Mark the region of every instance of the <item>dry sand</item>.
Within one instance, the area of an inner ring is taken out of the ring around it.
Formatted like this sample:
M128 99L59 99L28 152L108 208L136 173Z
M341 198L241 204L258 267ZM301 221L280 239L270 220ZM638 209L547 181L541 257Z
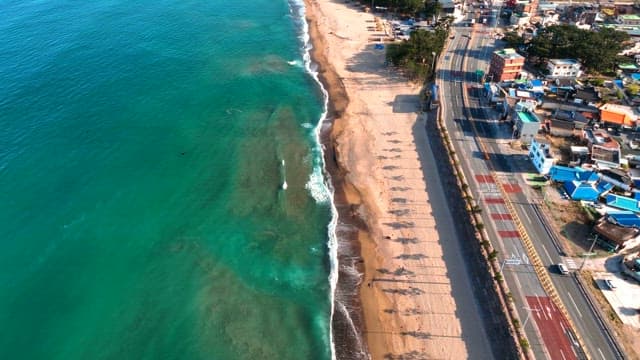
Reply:
M452 268L444 262L443 234L455 235L453 221L448 214L438 217L437 229L431 204L444 204L446 200L437 174L430 175L428 169L435 171L434 157L430 154L424 130L424 119L419 113L418 86L408 82L392 70L384 66L384 50L374 49L374 40L385 34L377 30L374 16L344 2L332 0L307 0L307 14L315 49L314 59L320 63L321 77L329 91L334 120L332 135L337 161L348 186L344 190L346 197L366 223L370 232L358 234L364 266L364 275L360 291L364 316L366 340L372 359L414 358L460 359L478 356L469 352L460 317L473 311L473 300L464 304L467 309L460 310L460 299L455 301L450 279Z

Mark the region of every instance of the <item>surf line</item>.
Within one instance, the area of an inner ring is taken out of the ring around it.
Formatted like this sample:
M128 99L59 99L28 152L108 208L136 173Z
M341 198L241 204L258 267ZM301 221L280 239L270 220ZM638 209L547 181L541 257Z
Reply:
M283 181L281 186L282 190L286 190L288 187L288 185L286 179L286 172L285 161L283 158L281 161L281 176Z

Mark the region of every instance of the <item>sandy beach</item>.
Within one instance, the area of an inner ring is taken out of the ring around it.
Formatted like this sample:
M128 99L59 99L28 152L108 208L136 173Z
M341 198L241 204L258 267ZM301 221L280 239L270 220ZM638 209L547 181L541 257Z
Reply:
M469 342L475 340L464 323L473 317L475 304L453 299L466 296L450 285L457 272L445 259L459 256L453 242L446 243L446 235L455 236L454 221L449 214L432 208L445 209L446 198L435 169L435 160L430 152L424 129L424 116L419 113L418 85L409 82L384 64L384 51L373 46L384 34L372 14L363 12L350 3L331 0L307 0L307 14L314 46L314 60L320 64L320 75L329 92L333 126L331 134L338 166L345 183L344 194L357 216L366 223L366 230L357 233L364 270L360 291L366 343L372 359L420 358L455 359L474 357L469 351Z

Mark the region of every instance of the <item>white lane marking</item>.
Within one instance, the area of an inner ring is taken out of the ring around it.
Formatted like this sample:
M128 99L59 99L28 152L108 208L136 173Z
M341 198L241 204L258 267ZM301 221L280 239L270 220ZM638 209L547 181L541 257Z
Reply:
M529 224L533 224L532 223L526 211L524 211L523 214Z
M561 348L560 351L560 352L563 359L567 359L566 358Z
M553 263L553 261L549 253L544 244L540 244L542 247L549 261L549 263Z
M601 349L599 348L597 348L598 351L600 355L603 360L607 360L606 359Z
M576 310L580 317L582 317L582 315L570 293L568 293L566 294L570 297L569 298L573 304Z

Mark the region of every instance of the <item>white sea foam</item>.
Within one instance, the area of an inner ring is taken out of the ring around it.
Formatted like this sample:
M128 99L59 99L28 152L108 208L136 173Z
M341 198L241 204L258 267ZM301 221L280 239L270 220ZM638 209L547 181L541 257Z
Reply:
M302 127L307 129L311 129L316 127L313 124L309 123L304 123L300 125L302 126Z
M335 311L335 295L338 277L338 245L336 233L338 214L333 200L334 194L334 190L331 184L325 176L326 172L322 147L320 141L320 134L323 124L326 120L328 105L328 93L319 79L316 66L312 64L310 53L312 46L310 42L309 28L305 18L305 5L303 0L289 0L290 7L295 15L300 26L301 32L299 37L302 43L303 55L303 63L306 70L318 84L323 94L323 111L316 126L314 132L316 149L319 154L317 164L314 169L306 186L315 200L320 203L329 202L331 209L331 219L328 225L328 245L331 268L329 276L330 288L330 302L331 310L329 322L329 341L331 345L331 353L332 359L336 359L334 336L333 335L333 319Z

